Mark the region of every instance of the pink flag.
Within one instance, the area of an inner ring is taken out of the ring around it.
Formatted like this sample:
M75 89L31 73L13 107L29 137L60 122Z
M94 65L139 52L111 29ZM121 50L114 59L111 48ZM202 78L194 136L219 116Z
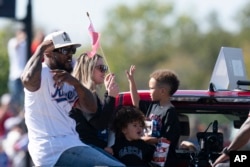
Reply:
M99 42L100 34L96 32L95 31L92 23L91 21L88 29L92 40L92 49L91 51L87 53L89 57L93 57L96 53L99 47Z

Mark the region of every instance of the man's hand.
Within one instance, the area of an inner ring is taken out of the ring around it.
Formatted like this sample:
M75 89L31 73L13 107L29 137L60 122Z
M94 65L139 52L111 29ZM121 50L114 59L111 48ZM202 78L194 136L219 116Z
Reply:
M69 73L64 70L54 69L56 70L51 70L51 72L53 76L53 78L55 82L58 87L62 86L64 82L68 83L70 85L76 86L74 85L79 84L79 81L75 78Z

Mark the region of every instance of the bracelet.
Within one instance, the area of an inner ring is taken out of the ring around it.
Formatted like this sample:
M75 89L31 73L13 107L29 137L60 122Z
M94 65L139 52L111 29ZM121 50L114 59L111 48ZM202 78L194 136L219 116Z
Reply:
M224 154L228 156L229 156L230 152L229 150L228 152L228 147L225 147L222 152Z

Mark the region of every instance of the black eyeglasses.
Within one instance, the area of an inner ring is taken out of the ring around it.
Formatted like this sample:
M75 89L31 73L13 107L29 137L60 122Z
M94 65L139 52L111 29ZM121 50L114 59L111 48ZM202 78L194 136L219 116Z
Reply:
M54 49L53 52L57 52L63 54L63 55L74 54L76 53L76 48L72 47L73 48L62 48Z
M94 67L97 68L99 70L101 71L99 72L106 73L108 72L108 66L104 65L98 65Z

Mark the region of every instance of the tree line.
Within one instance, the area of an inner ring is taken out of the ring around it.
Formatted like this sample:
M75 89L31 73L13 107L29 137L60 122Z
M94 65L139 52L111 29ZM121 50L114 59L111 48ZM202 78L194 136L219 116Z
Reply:
M135 76L136 81L138 85L138 89L148 89L148 77L150 73L159 68L168 68L174 70L178 75L181 82L180 89L207 89L217 57L222 46L242 48L246 67L250 66L250 52L249 48L250 42L250 3L247 4L235 14L235 21L240 29L236 32L230 32L224 29L221 22L218 18L218 14L214 10L206 17L206 22L209 26L206 31L202 31L198 21L188 14L176 16L174 13L174 5L170 3L157 0L153 1L149 0L142 0L133 7L122 4L113 8L108 11L106 23L101 31L101 44L103 52L98 51L105 56L111 71L116 74L121 91L128 91L128 83L126 77L125 72L132 64L136 65L137 70ZM9 30L9 26L0 30L0 59L1 57L0 66L1 70L0 77L0 94L7 92L8 62L7 47L7 41L14 33ZM248 74L250 74L250 69L246 68Z

